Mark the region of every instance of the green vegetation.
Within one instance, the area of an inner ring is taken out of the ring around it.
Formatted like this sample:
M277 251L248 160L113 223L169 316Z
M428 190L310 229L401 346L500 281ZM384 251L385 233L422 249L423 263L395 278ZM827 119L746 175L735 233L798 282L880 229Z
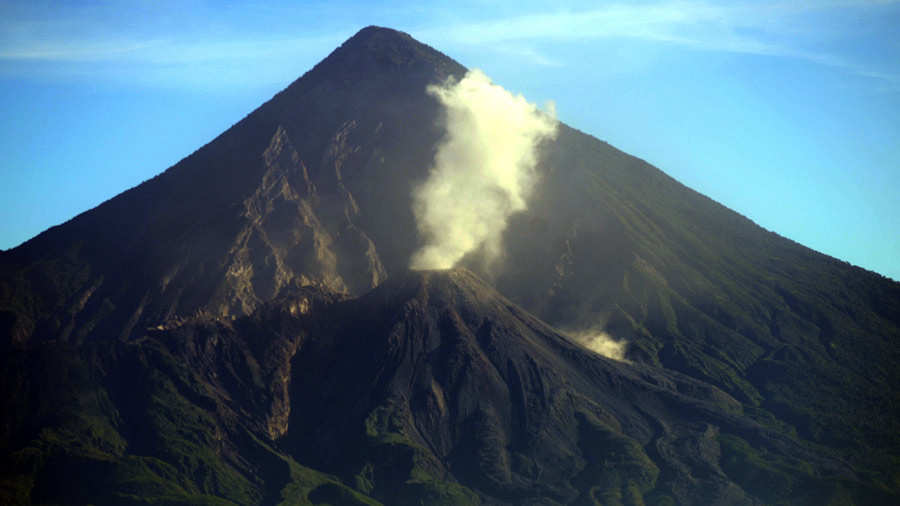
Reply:
M588 505L625 506L644 506L643 496L655 488L660 471L638 443L606 426L590 413L582 412L578 414L581 445L587 464L575 481L576 485L585 492L580 502Z
M440 506L457 506L480 504L478 496L468 488L457 483L445 481L433 476L434 458L428 450L413 442L403 433L404 421L408 419L397 405L389 404L376 407L365 420L366 447L362 453L371 459L363 465L361 472L357 474L356 481L361 489L374 492L390 499L389 504L432 504Z
M718 438L722 451L721 464L722 470L732 479L747 491L760 498L768 504L791 505L825 505L888 504L892 500L888 490L882 487L864 485L838 476L823 477L815 475L809 465L801 461L762 452L754 448L745 440L733 435L723 434Z
M354 506L372 506L382 504L345 485L336 478L298 464L288 457L283 457L290 467L290 481L281 491L282 502L278 502L279 506L331 504L336 504Z

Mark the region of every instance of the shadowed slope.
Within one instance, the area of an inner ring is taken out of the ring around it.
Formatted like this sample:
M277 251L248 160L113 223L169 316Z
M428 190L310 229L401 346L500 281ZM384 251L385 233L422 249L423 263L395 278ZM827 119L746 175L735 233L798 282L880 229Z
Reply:
M289 430L282 443L294 456L316 456L309 464L354 480L386 503L403 503L423 487L436 494L441 482L458 482L487 501L518 503L550 499L562 503L639 503L645 498L672 498L686 503L736 504L776 498L813 503L837 492L826 481L854 483L857 478L837 459L747 417L740 403L715 387L663 369L611 360L582 349L493 290L467 270L411 272L394 278L362 298L337 304L317 316L307 343L293 361L292 401L304 409L293 411ZM785 465L776 472L787 488L771 492L760 483L744 481L747 464L725 467L723 457L739 459L747 441L764 454L760 469L799 459L811 467Z
M372 27L360 31L315 68L210 143L156 177L10 251L0 253L0 330L4 345L23 345L33 339L61 339L79 342L91 336L126 338L138 329L178 315L185 316L202 309L220 315L245 314L289 286L312 285L359 294L378 284L388 272L405 267L416 240L408 199L413 182L424 175L440 132L435 121L437 104L424 93L426 85L465 71L457 63L401 33Z
M553 325L573 330L602 328L614 337L628 340L631 360L661 365L716 385L741 401L793 425L803 437L840 449L862 468L877 469L885 483L898 483L893 456L900 454L900 416L898 412L900 373L900 284L808 249L755 225L749 220L674 181L654 167L564 126L557 140L546 147L544 180L528 211L515 218L506 234L507 262L494 266L491 275L496 288Z
M634 504L651 503L754 504L784 500L797 504L816 504L843 497L870 503L891 503L892 497L868 486L834 454L754 421L737 401L711 385L651 366L613 361L579 347L502 296L470 272L462 270L397 275L362 298L344 301L311 288L276 300L233 322L202 316L166 324L129 343L91 342L78 347L52 342L9 357L2 381L18 385L3 407L17 414L11 439L5 439L1 495L8 503L53 502L131 504L159 501L171 504L420 504Z

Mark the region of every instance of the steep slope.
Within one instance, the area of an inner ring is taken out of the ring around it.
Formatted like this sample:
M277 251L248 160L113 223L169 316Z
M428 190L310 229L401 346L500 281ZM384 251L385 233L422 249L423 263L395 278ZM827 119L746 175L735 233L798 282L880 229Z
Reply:
M31 340L59 339L79 342L92 336L128 338L135 331L176 315L187 316L201 309L223 316L245 314L289 286L314 285L359 295L385 278L387 272L404 268L416 238L409 207L409 193L417 177L423 176L441 133L436 122L437 106L425 93L425 85L465 71L459 64L402 34L387 29L365 28L300 79L203 148L156 177L0 256L0 329L4 345L22 345Z
M900 452L900 390L900 290L900 284L813 251L754 225L751 221L686 188L648 164L565 128L555 143L546 147L544 182L528 211L516 217L505 237L508 262L494 266L490 273L498 289L553 325L574 330L602 328L616 338L629 340L631 360L660 365L715 384L744 403L756 406L795 427L805 438L841 449L858 466L876 471L886 483L900 484L896 457Z
M5 408L18 414L12 440L29 442L4 459L4 502L134 504L160 501L173 504L376 504L627 504L658 503L753 504L781 500L814 505L841 497L888 504L893 498L865 484L837 456L752 420L737 401L711 385L651 366L614 361L584 350L494 291L467 270L400 274L362 298L345 301L311 288L274 301L233 322L204 316L161 326L128 343L96 341L74 348L64 343L47 343L8 360L4 382L18 382L17 397L5 400Z
M839 459L752 420L736 400L712 386L654 367L614 361L584 350L503 297L466 270L411 273L395 277L364 297L335 305L319 315L312 340L298 352L293 366L292 401L305 409L292 412L289 431L282 444L296 455L315 456L314 466L355 480L388 504L408 503L425 486L457 496L466 491L436 485L441 481L457 481L488 502L588 504L640 504L645 499L660 503L733 504L778 500L813 503L827 499L857 479ZM806 469L791 462L804 462Z
M290 373L292 355L304 340L302 315L335 298L314 289L306 289L262 308L253 317L230 321L200 315L143 331L140 338L126 343L115 339L95 340L77 347L65 342L49 342L5 356L0 384L9 395L3 397L4 422L1 443L0 504L277 504L309 504L305 496L316 488L334 489L360 504L374 504L331 477L300 465L274 448L290 407L285 379Z

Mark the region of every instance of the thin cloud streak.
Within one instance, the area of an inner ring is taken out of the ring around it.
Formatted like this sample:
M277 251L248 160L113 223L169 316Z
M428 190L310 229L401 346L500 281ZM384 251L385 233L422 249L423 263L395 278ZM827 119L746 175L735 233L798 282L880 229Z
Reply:
M120 40L87 43L71 42L62 42L54 44L38 44L27 47L9 48L0 50L0 60L15 61L78 62L93 62L114 61L124 63L146 63L163 65L197 63L215 61L231 61L286 56L308 51L310 47L331 46L347 37L346 33L317 37L279 39L263 41L225 41L196 43L165 40L124 41Z
M841 0L832 2L783 2L764 4L714 4L703 2L668 1L651 4L615 4L584 11L567 11L531 14L483 22L465 23L438 28L426 28L415 33L427 40L439 40L457 44L490 47L499 44L502 52L519 55L536 64L557 63L553 58L528 47L516 49L514 43L583 41L608 38L631 39L675 45L697 50L792 58L830 67L856 75L897 85L900 81L900 75L880 70L827 53L808 50L796 44L789 45L779 41L792 39L793 32L803 26L803 16L829 9L859 9L898 4L900 0Z
M721 52L797 59L833 68L846 73L885 83L891 88L900 87L900 71L875 66L820 49L820 44L798 41L800 35L823 38L811 17L823 11L874 12L886 6L899 4L900 0L849 0L719 4L706 1L665 0L651 3L617 3L583 11L567 10L539 13L533 12L489 21L446 23L438 21L411 31L417 38L448 48L454 46L489 47L498 54L518 59L528 64L545 67L561 67L564 60L541 46L556 42L573 42L604 39L631 39L701 51ZM29 64L88 64L97 63L150 65L167 68L202 64L224 66L290 60L306 53L313 57L333 47L352 34L352 30L323 35L299 37L274 34L262 40L243 37L236 40L219 32L211 41L189 40L163 36L131 39L110 34L107 39L81 40L74 36L64 37L55 34L71 32L71 22L59 21L54 24L16 23L8 20L0 23L0 62L4 74L29 73ZM70 66L55 69L60 76L71 70Z
M119 41L89 44L61 44L57 45L43 44L38 44L28 47L10 48L0 50L0 60L43 61L55 61L78 62L117 59L148 50L160 46L160 41Z
M217 40L202 42L158 39L144 40L71 41L0 48L0 76L7 78L26 78L47 81L79 81L87 79L97 82L142 84L156 88L226 89L230 86L250 87L282 84L295 78L298 71L310 66L351 35L353 31L342 31L327 35L259 40Z

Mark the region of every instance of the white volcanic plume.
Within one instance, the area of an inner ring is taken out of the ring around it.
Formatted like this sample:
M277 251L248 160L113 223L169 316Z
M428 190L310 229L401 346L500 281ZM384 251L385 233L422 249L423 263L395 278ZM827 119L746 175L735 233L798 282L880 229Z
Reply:
M501 250L501 237L510 215L526 209L527 201L535 182L536 149L539 142L556 135L556 120L519 95L514 95L492 82L480 70L471 70L459 82L449 81L441 86L429 86L427 91L438 99L446 111L446 134L439 147L428 179L414 191L413 204L418 227L426 241L425 246L412 257L412 269L450 269L467 253L482 247L488 261L498 258Z
M625 356L628 344L627 341L616 339L604 331L600 330L586 330L579 332L568 332L568 335L581 345L605 357L621 361L626 361Z

